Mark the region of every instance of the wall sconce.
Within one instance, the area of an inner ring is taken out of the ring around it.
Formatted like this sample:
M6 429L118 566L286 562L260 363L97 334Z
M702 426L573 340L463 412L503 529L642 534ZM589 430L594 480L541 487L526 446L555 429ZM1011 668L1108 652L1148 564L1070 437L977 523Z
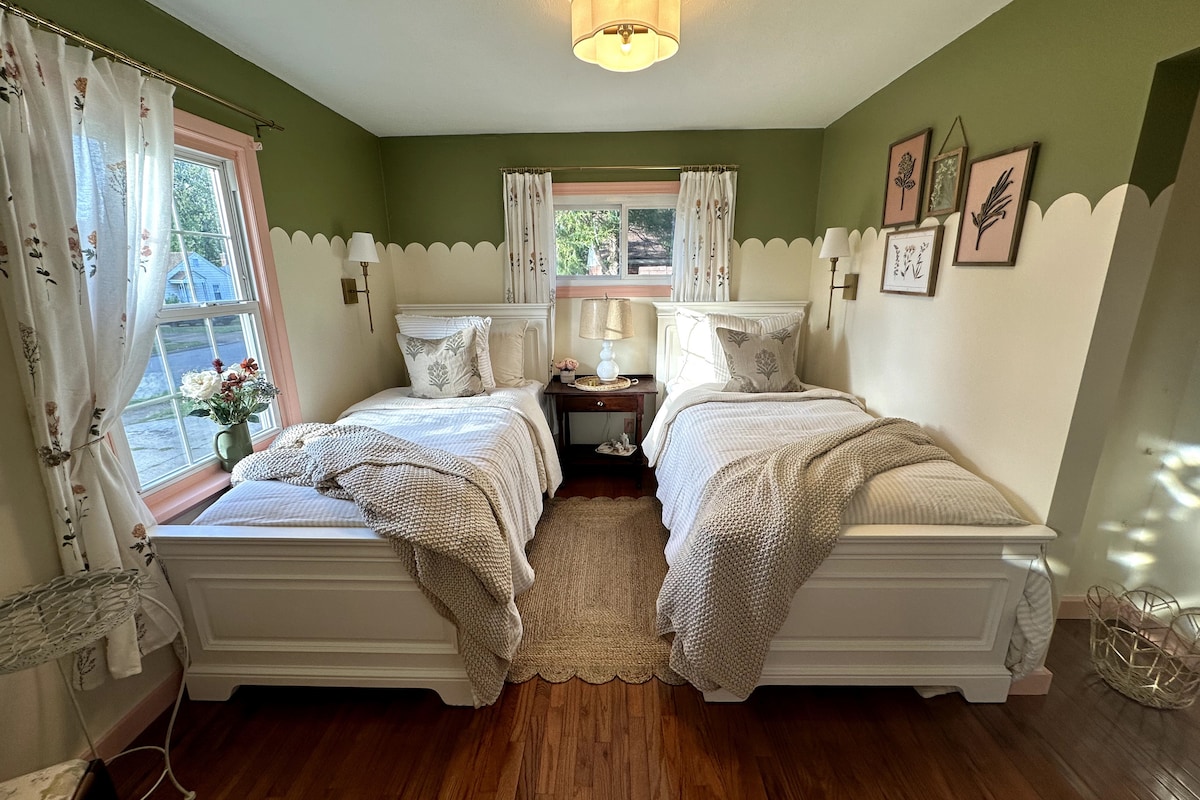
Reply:
M833 292L839 288L843 290L842 296L844 300L856 300L857 292L859 275L855 273L847 273L844 277L844 283L840 285L835 285L838 258L849 257L851 253L848 240L848 229L844 227L827 228L819 255L821 259L830 259L831 269L829 300L826 329L830 328Z
M372 234L364 232L355 232L350 239L347 260L352 262L356 261L361 264L365 287L358 290L355 279L343 278L341 284L344 304L358 304L358 294L366 295L370 330L373 334L373 321L370 303L370 294L368 282L368 264L379 262L375 241Z

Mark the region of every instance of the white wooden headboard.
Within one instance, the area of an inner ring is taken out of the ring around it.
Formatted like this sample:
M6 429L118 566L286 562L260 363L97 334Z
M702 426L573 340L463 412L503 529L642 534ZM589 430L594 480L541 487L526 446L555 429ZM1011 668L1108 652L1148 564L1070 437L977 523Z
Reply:
M477 316L490 317L494 320L525 320L528 324L524 342L525 368L525 378L548 383L550 376L550 344L549 340L551 305L534 303L518 304L497 303L493 304L396 304L395 313L417 314L428 316Z
M754 319L775 315L803 311L806 315L805 323L800 326L796 365L797 375L802 374L809 314L811 301L741 301L700 303L654 302L657 313L657 350L655 375L661 390L679 374L681 349L674 315L677 309L684 308L701 313L724 313Z

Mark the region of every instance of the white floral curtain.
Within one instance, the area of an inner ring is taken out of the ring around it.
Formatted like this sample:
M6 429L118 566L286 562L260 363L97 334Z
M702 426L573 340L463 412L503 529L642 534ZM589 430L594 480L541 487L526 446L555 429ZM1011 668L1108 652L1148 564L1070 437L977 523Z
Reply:
M551 173L547 172L526 172L504 174L506 254L505 301L511 303L553 303L555 290L556 251L554 211Z
M64 573L111 568L136 568L148 574L154 597L177 610L145 532L154 521L106 440L138 385L150 357L157 314L163 300L169 250L173 145L172 86L67 44L62 37L31 28L23 19L0 13L0 294L0 303L24 391ZM103 682L106 672L99 663L103 652L109 674L121 678L141 671L141 656L175 638L174 624L152 604L146 604L135 618L109 634L105 648L89 647L76 654L75 679L85 689Z
M730 263L735 204L737 172L729 169L713 170L685 170L681 172L674 238L672 300L682 302L720 302L729 301Z

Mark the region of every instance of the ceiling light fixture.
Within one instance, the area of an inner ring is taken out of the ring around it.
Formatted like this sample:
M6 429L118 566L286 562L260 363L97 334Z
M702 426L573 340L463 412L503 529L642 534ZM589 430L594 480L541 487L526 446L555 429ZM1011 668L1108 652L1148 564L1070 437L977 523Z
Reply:
M571 0L573 53L580 59L611 71L630 72L644 69L675 54L679 50L680 14L680 0Z

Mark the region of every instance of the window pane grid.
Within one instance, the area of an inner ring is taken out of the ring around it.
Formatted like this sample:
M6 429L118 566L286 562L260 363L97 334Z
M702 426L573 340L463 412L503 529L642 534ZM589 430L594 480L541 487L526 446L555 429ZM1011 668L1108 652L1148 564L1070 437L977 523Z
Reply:
M671 274L675 211L677 198L669 195L573 197L566 201L556 203L555 214L558 251L558 276L567 280L585 282L627 279L660 282ZM611 238L599 235L599 230L589 231L586 221L596 219L605 211L615 211L603 232Z
M231 366L252 355L268 371L267 356L260 343L265 341L260 304L256 301L234 185L226 162L179 148L175 157L172 199L172 261L150 362L134 397L123 411L123 420L142 488L161 486L207 466L217 460L210 446L220 427L207 418L187 416L187 400L178 390L183 373L211 369L214 357ZM252 436L277 427L273 406L261 415L260 423L251 423Z

